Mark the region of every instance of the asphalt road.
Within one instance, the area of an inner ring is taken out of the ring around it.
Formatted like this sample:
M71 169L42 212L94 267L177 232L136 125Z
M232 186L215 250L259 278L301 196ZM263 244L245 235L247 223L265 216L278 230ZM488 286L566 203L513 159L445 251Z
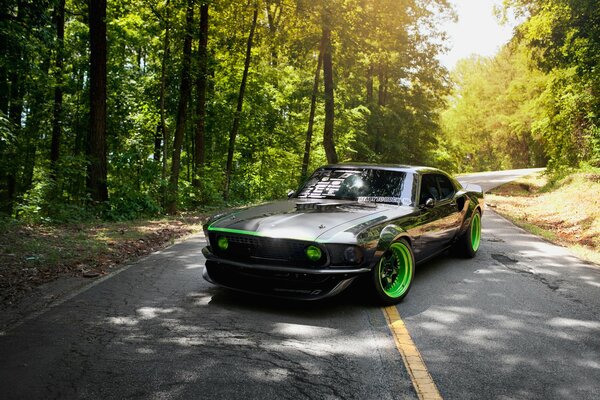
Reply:
M364 302L356 288L328 301L306 304L243 296L210 285L201 279L203 260L199 250L205 241L200 235L145 258L90 286L62 303L0 334L0 399L88 398L93 399L274 399L388 399L417 398L408 375L381 310ZM564 250L523 232L488 209L484 212L482 246L475 260L441 257L418 267L411 294L397 307L442 396L447 399L591 399L600 398L600 267L582 262ZM528 172L519 171L463 176L460 180L481 184L485 189Z

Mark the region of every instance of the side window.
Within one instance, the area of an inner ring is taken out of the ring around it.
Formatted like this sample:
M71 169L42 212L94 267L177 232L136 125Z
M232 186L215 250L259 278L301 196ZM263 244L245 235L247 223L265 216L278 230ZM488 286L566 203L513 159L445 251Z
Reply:
M436 200L436 201L440 199L440 195L436 181L435 176L430 174L428 175L423 175L421 182L421 189L419 199L419 204L424 204L427 198L432 198Z
M436 175L437 182L440 190L440 199L443 200L452 198L455 192L455 189L452 183L446 176L442 175Z

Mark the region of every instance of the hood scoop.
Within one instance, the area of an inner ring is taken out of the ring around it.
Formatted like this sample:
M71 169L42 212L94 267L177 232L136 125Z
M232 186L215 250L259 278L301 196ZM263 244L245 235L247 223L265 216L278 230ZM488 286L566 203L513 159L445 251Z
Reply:
M320 202L297 202L296 205L296 210L301 211L308 211L312 210L321 211L333 211L337 210L339 206L344 205L344 203L332 202L328 202L324 203Z

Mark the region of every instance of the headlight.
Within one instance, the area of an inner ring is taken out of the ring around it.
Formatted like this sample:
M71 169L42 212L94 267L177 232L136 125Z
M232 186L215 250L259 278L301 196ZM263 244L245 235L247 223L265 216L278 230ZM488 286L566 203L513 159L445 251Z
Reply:
M308 259L312 261L316 261L320 260L322 256L322 252L320 248L316 246L312 245L311 245L307 247L306 246L305 253Z
M220 249L224 251L228 249L229 245L228 240L225 236L219 236L217 240L217 245L219 248Z

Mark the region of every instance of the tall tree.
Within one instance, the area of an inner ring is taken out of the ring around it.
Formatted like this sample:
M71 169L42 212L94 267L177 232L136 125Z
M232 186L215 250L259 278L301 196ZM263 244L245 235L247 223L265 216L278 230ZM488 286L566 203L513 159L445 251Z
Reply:
M183 142L186 123L186 116L187 108L191 92L191 76L190 72L191 64L192 38L194 7L194 0L187 0L185 32L184 36L183 53L183 57L181 73L180 93L175 132L173 147L171 173L169 181L169 190L166 208L168 213L173 214L177 213L178 193L178 187L181 159L181 153Z
M265 5L266 9L268 26L271 37L271 65L276 67L278 63L278 49L277 51L278 44L275 39L276 33L278 29L280 20L282 16L283 8L282 0L267 0Z
M53 178L56 178L56 169L60 154L60 145L62 133L62 119L63 97L63 71L65 16L65 0L58 0L54 14L54 22L56 30L55 77L53 117L50 158Z
M106 10L107 4L106 0L89 0L90 55L90 126L87 139L86 154L88 159L87 178L87 188L92 200L96 202L102 202L108 200L107 178L107 146L106 142L107 92L107 49L106 26Z
M169 142L169 137L166 125L166 114L165 110L166 100L167 76L167 71L170 55L170 0L166 0L165 7L165 11L163 20L164 28L164 36L162 49L163 51L161 61L160 95L160 103L159 107L160 119L160 127L162 138L162 172L161 176L163 180L166 179L167 173L167 165ZM167 194L163 192L163 203L166 203Z
M317 61L317 66L314 78L310 106L308 125L306 133L304 154L300 178L301 183L306 179L310 160L310 153L312 141L313 129L316 106L320 76L320 72L322 67L322 56L323 42L322 40Z
M196 124L194 153L194 173L192 183L194 187L200 188L201 184L200 178L205 164L205 129L206 107L207 76L208 70L208 55L207 51L208 37L208 30L209 6L207 3L203 3L200 8L200 34L197 53L198 63L198 70L196 80L196 93L197 97L196 110Z
M230 132L229 139L227 158L225 181L225 185L223 197L226 201L229 195L230 183L233 166L233 160L236 138L239 128L247 80L251 57L252 46L254 34L257 23L258 10L258 6L255 2L252 22L247 42L243 74L238 95L237 107L234 115L233 124Z
M334 141L334 95L333 72L332 52L331 31L331 10L328 5L324 5L322 20L322 40L324 87L325 119L323 137L323 143L328 163L333 164L338 163L338 158Z
M18 179L18 171L21 167L20 162L18 148L22 140L22 121L24 93L24 81L26 77L24 73L25 68L23 44L18 41L15 43L7 43L8 48L7 55L11 56L13 64L11 70L7 74L8 89L7 97L7 103L8 119L15 137L14 143L8 151L7 156L13 160L10 166L3 172L5 182L1 195L2 211L9 215L12 214L15 201L17 196ZM16 26L24 24L25 13L26 5L24 1L16 1L16 16L12 16Z

